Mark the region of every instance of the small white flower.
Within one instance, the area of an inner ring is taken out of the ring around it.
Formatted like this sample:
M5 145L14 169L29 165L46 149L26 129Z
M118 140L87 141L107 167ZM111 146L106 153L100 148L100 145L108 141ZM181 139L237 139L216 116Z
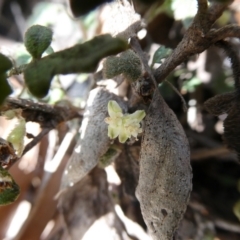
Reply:
M141 129L140 123L145 116L146 114L144 110L138 110L135 112L131 114L124 114L123 115L122 110L116 101L111 100L108 104L108 112L110 117L105 118L105 123L109 124L108 129L108 136L112 139L119 137L119 141L124 144L128 138L131 138L131 136L137 138L137 135L142 132L142 127Z

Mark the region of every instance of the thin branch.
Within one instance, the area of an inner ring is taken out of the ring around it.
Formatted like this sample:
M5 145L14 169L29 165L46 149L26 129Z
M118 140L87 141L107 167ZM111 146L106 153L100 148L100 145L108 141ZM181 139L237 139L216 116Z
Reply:
M197 0L198 4L198 14L200 14L206 12L208 8L208 1L206 0Z
M141 60L143 67L143 72L142 76L138 79L138 81L132 83L132 85L138 95L143 99L145 103L149 102L149 100L151 100L153 92L157 87L157 83L155 78L152 73L152 71L149 66L148 64L148 60L146 55L143 51L139 43L139 40L136 38L138 37L132 37L130 41L131 48L135 51Z
M180 97L183 107L183 111L186 112L187 112L188 109L187 106L186 102L182 95L180 93L178 89L170 82L166 80L165 82L171 87L176 94Z
M31 149L39 143L45 135L49 133L50 130L53 130L50 128L44 128L31 142L26 145L21 156L19 157L15 157L15 158L13 157L10 162L6 165L6 169L8 169L15 163L23 157L23 155L24 155Z
M210 46L216 42L216 36L217 36L216 32L210 31L211 26L233 0L231 0L226 3L213 3L209 8L207 12L205 11L207 10L206 5L204 1L198 0L199 8L197 15L194 19L192 24L186 32L182 40L174 50L172 53L164 62L160 67L156 69L154 75L157 81L160 82L164 81L167 76L180 64L185 61L191 56L195 54L198 54L209 48Z
M50 130L53 130L50 128L43 128L41 132L35 137L34 138L31 142L26 145L24 149L21 157L40 142L44 136L48 134Z
M146 53L144 53L141 47L138 39L136 38L138 37L132 37L130 43L131 47L137 54L140 58L144 68L144 70L150 74L152 72L148 64L148 62L147 58ZM156 82L153 77L152 80L153 80L153 84L154 84L156 88L157 86Z
M60 123L68 121L74 118L82 118L82 114L81 110L75 107L70 104L64 106L56 105L51 105L44 103L39 102L37 103L30 100L24 99L20 99L8 98L5 102L0 108L0 115L8 110L15 109L22 109L21 115L25 120L26 122L30 121L39 123L42 129L42 131L35 137L34 137L32 141L26 145L23 152L21 157L32 148L41 141L44 136L49 133L49 131L57 127ZM7 168L11 167L16 161L21 158L15 158L8 164Z
M211 27L215 22L222 14L226 8L235 0L230 0L225 2L223 3L224 2L219 3L221 2L216 2L212 3L208 10L208 18L209 26ZM210 31L210 28L209 29Z
M208 21L207 23L207 18L208 4L207 0L197 0L198 4L198 11L193 21L193 25L198 25L200 26L197 26L201 28L203 32L207 32L209 30Z
M30 121L39 123L42 128L54 128L59 124L66 121L70 120L74 118L81 118L82 116L82 110L77 108L73 106L69 103L64 106L57 105L50 105L45 103L39 102L37 103L30 100L24 99L7 98L5 102L0 108L0 116L2 111L3 112L13 109L18 109L18 108L22 109L22 116L25 120L26 122Z
M209 39L210 37L214 43L220 40L222 40L226 38L237 37L235 38L240 38L240 26L236 24L230 24L232 25L227 25L219 29L215 30L211 30L208 35Z

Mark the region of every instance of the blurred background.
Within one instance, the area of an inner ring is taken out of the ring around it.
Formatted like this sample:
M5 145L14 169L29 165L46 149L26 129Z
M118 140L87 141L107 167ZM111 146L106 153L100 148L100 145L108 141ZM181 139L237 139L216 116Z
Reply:
M161 84L160 90L168 105L173 109L184 128L190 143L191 151L191 162L193 170L193 190L189 206L186 213L180 230L184 239L223 240L234 240L240 239L240 167L236 154L225 147L222 140L224 115L217 117L211 115L204 109L203 102L217 94L233 90L234 82L229 61L223 51L215 47L211 47L206 51L189 59L178 67L169 75L167 80L177 88L187 103L188 111L184 112L180 98L166 83ZM54 198L58 191L62 173L72 151L77 138L77 133L80 123L79 118L59 125L57 129L53 130L35 147L9 170L21 189L21 193L17 201L10 205L0 207L0 239L8 240L61 239L60 230L63 224L57 208L57 202ZM10 57L16 66L29 63L30 57L23 44L23 39L26 29L34 24L40 24L52 28L54 34L52 45L53 51L58 51L90 39L94 36L110 31L107 21L110 9L108 4L99 7L79 18L74 18L66 1L62 0L43 1L37 0L0 0L0 52ZM173 50L178 44L196 12L196 0L173 0L171 1L158 1L152 4L145 5L137 1L134 4L138 13L145 17L148 27L139 33L142 47L149 53L151 63L154 54L161 45ZM92 76L84 74L76 75L57 76L52 83L50 93L42 102L52 104L64 100L70 101L79 108L84 108L90 90L95 84ZM121 189L121 181L115 171L109 178L109 191L113 194L119 194L118 205L127 218L137 222L141 229L146 230L136 199L125 196ZM240 24L240 1L236 0L216 23L214 27L220 27L230 23ZM22 75L10 77L9 81L14 90L12 97L29 98L37 102L25 89ZM0 137L5 138L14 126L14 121L0 117ZM36 135L41 131L37 123L27 123L27 132ZM240 44L239 39L231 39L238 53ZM153 61L153 69L160 65L162 61ZM131 239L150 239L142 233L141 238L128 238ZM104 239L99 237L87 239Z

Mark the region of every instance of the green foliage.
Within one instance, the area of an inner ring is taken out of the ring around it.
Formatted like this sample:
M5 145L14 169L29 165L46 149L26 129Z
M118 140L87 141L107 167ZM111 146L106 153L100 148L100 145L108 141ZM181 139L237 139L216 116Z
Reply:
M98 166L101 168L104 168L111 164L116 158L120 155L121 151L117 146L113 145L107 150L107 151L99 160Z
M103 73L105 78L112 78L118 75L123 74L130 82L135 81L141 76L142 71L141 66L141 62L138 56L131 50L128 50L124 52L118 57L114 57L114 56L109 57L104 61L103 68Z
M152 66L156 63L162 63L162 59L166 58L167 57L172 53L172 49L168 48L167 48L164 46L160 46L156 51L154 54L153 59L151 66Z
M12 67L12 62L4 55L0 53L0 64L1 62L0 67L0 73L6 72L8 70Z
M7 138L7 141L11 143L12 143L13 147L19 157L20 157L23 151L24 147L24 139L26 132L26 123L24 118L20 118L15 126Z
M184 81L182 86L182 90L186 92L194 92L199 85L201 85L201 83L202 83L200 79L195 76L190 79L185 81Z
M11 69L12 65L11 61L4 55L0 53L0 86L1 86L0 91L0 105L2 104L5 99L12 91L10 86L9 85L8 81L6 79L7 76L6 73L7 70Z
M100 60L105 57L114 54L116 54L127 49L128 47L127 42L121 39L112 37L108 34L104 35L98 36L91 40L86 42L82 44L75 45L74 47L63 50L52 54L37 61L35 61L29 64L24 71L24 76L26 84L31 93L35 96L39 98L45 97L49 90L51 82L53 77L58 74L81 73L89 73L95 71Z
M8 171L0 167L0 205L6 205L11 203L15 201L19 195L20 191L20 189L11 176L8 172Z
M28 29L25 34L24 38L24 42L25 46L28 51L32 56L32 57L36 59L40 59L44 51L48 48L51 43L52 39L52 34L53 36L52 30L46 27L39 25L34 25Z

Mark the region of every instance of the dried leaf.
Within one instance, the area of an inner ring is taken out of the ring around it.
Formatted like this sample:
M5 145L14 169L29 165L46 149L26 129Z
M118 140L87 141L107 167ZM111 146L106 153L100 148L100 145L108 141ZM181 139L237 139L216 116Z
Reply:
M235 150L237 154L239 159L240 159L240 143L239 139L240 133L240 129L237 127L239 123L240 115L239 99L238 92L234 91L235 92L231 92L223 94L218 95L211 98L204 103L204 105L209 112L214 115L218 116L224 113L228 114L225 120L223 121L224 131L223 137L224 141L228 147L229 148Z
M82 44L78 44L70 48L57 52L51 54L37 61L34 61L27 65L23 72L26 84L30 92L35 96L41 98L47 95L50 87L51 82L53 77L58 74L81 73L87 73L94 72L96 69L100 60L105 57L116 54L127 49L128 45L126 41L118 38L114 38L108 34L104 34L96 37Z
M161 97L160 93L156 90L145 121L144 133L141 147L140 160L140 174L139 181L136 192L136 195L140 203L144 220L154 240L171 240L186 209L192 187L192 175L190 161L189 145L183 129L173 112L169 108Z
M64 216L66 222L67 228L72 240L87 239L92 239L94 238L89 238L85 235L91 235L90 231L94 231L96 233L96 226L94 229L94 225L101 226L102 231L98 233L99 239L108 239L127 240L130 238L122 236L126 236L125 230L122 224L117 216L115 212L113 203L111 198L108 192L108 187L107 178L106 174L104 170L96 167L87 175L79 182L69 189L67 193L62 196L61 203L61 211ZM104 237L109 236L108 238L101 238L102 234Z
M124 193L125 193L135 198L135 192L138 181L139 175L139 163L138 161L139 157L140 147L135 145L124 145L122 152L118 158L116 159L115 164L116 171L120 178L122 183L121 184L123 188Z
M240 138L239 140L240 133L240 129L238 126L239 124L240 114L239 99L237 99L232 103L233 105L233 107L229 110L227 118L224 121L224 133L223 138L228 147L236 151L238 156L238 159L240 159Z
M0 138L0 167L5 168L7 168L12 162L16 161L18 157L17 156L13 147L11 143L2 138Z
M115 95L110 93L102 88L96 88L91 91L87 102L87 106L85 111L84 116L80 130L80 138L75 148L75 150L65 170L62 180L62 188L73 185L84 177L90 171L97 165L100 158L102 156L106 153L110 145L110 140L107 134L108 130L107 131L108 126L103 120L108 116L107 107L109 100L114 100L118 102L122 109L126 110L126 106L121 98Z
M214 115L218 116L225 113L228 113L231 107L232 107L232 103L235 98L235 92L228 92L230 93L226 93L218 95L217 95L207 100L204 104L204 105L209 112Z

